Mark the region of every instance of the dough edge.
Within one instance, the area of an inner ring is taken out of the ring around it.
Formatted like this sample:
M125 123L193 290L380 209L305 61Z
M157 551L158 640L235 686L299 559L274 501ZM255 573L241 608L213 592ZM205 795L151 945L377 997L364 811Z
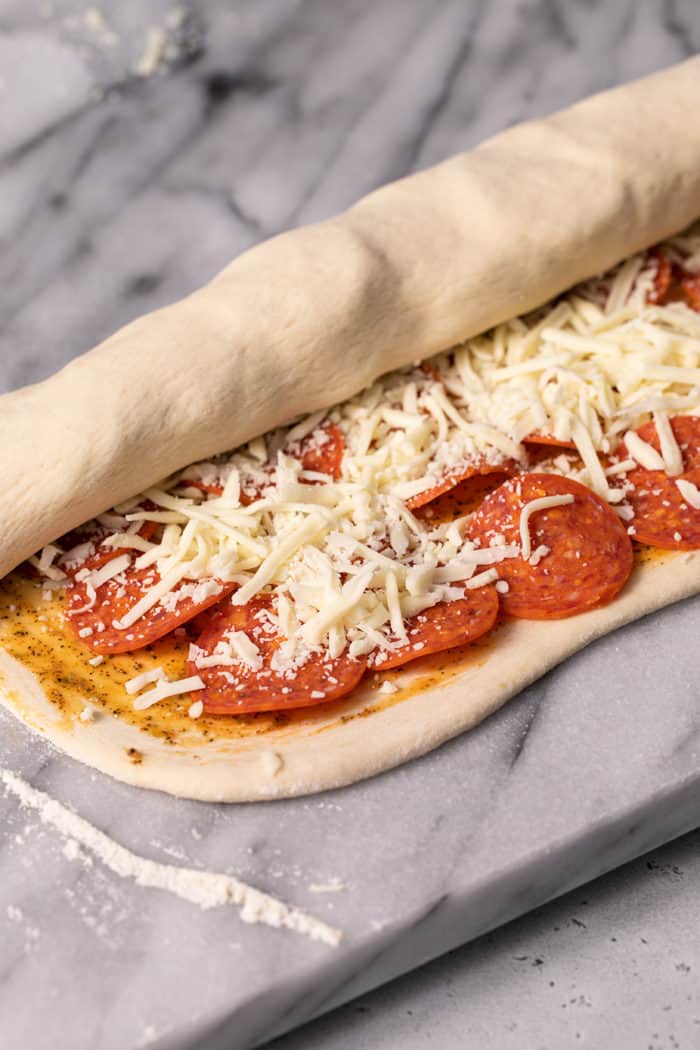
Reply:
M668 605L700 593L700 551L675 553L637 565L625 589L610 605L565 620L543 621L512 620L503 625L485 659L447 681L362 717L319 724L310 731L288 730L240 742L224 740L203 750L167 747L137 728L107 716L69 729L51 721L51 705L30 670L0 649L0 703L31 728L71 757L128 784L195 800L214 802L244 802L290 798L342 787L384 772L433 750L450 739L474 727L550 669L603 635ZM135 765L126 755L129 747L142 751L144 761ZM367 695L376 703L377 694L359 693L357 713L367 706Z

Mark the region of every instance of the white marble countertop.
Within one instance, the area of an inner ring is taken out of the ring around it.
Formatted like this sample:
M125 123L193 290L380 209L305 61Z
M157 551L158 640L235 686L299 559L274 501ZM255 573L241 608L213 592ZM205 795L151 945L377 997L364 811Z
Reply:
M7 389L42 377L134 316L189 292L247 246L286 227L328 216L378 184L447 156L520 119L545 112L700 51L700 8L694 0L627 0L605 6L570 0L198 0L142 0L138 3L0 0L0 383ZM366 822L363 844L378 862L358 879L367 899L324 899L324 917L342 916L356 939L358 967L372 968L370 945L359 936L379 917L403 915L395 894L407 894L418 916L443 887L441 871L420 853L426 845L449 866L460 859L460 878L445 884L456 896L487 867L507 872L507 836L520 852L520 875L483 929L700 821L693 659L682 666L664 698L664 723L659 728L652 661L638 712L611 689L609 717L591 697L575 702L591 668L632 667L652 631L666 662L697 636L698 602L616 635L505 710L478 733L356 794L265 810L246 806L238 818L178 803L168 815L154 798L138 803L139 821L130 820L134 796L39 748L5 718L1 721L0 758L144 851L178 851L190 859L195 843L175 840L193 822L204 835L196 862L244 857L244 874L309 906L305 883L356 868L340 850L344 834L331 815L342 806ZM700 951L695 934L700 903L700 837L695 833L277 1041L278 1050L343 1050L366 1045L401 1049L621 1047L678 1050L700 1046ZM55 1023L77 1050L129 1048L163 1038L163 1046L233 1050L230 1033L199 1038L168 1026L168 1000L184 977L159 956L161 975L150 969L165 936L192 968L223 930L218 960L246 958L274 969L274 954L219 919L202 920L186 946L187 916L176 908L151 903L133 931L111 926L109 916L142 906L100 877L95 886L72 874L48 836L38 837L30 821L0 797L0 812L12 839L0 840L0 1038L4 1050L38 1050L55 1045ZM453 782L466 760L475 783L495 784L494 799L469 801L463 825L453 815L458 794L447 791L444 812L433 811L420 794ZM460 939L445 932L452 911L427 932L395 945L387 976ZM390 855L369 828L390 803L407 827L392 832L391 847L405 868L385 884ZM573 825L591 830L586 853L552 854L552 879L547 887L547 850ZM328 968L328 1003L339 992L328 962L316 950L283 948L278 964ZM292 811L310 840L303 857L283 820ZM634 805L655 788L654 817L634 817ZM259 1039L285 1016L275 999L276 1016L251 1026ZM549 794L541 772L571 778ZM342 996L363 990L360 969L353 984L345 973ZM150 1014L134 976L152 986ZM521 862L529 847L541 849L530 870ZM204 1002L210 970L200 975ZM423 879L411 897L414 869ZM539 815L528 837L528 812ZM227 997L217 988L218 1014ZM388 951L378 935L374 952Z
M592 1050L693 1050L700 1045L700 945L697 934L700 911L700 832L696 831L379 989L269 1044L269 1050L354 1050L366 1046L381 1050L423 1050L427 1047L455 1050L477 1047L489 1050L567 1050L580 1047Z

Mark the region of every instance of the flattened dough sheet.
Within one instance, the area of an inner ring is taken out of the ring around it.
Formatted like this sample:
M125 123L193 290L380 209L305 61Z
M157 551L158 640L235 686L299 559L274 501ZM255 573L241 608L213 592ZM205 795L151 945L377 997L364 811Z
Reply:
M95 721L65 720L30 669L0 648L0 703L71 756L124 782L184 797L208 801L235 802L281 798L308 794L350 784L422 755L464 731L472 728L544 673L607 632L700 591L700 551L669 553L637 566L627 586L611 604L573 618L551 621L512 620L501 626L484 658L467 667L443 684L398 695L398 702L377 708L378 695L362 684L338 711L336 705L321 707L309 722L238 740L219 739L193 747L168 743L115 718L99 717ZM409 664L403 675L410 682L413 672ZM130 758L135 749L142 758L135 764Z

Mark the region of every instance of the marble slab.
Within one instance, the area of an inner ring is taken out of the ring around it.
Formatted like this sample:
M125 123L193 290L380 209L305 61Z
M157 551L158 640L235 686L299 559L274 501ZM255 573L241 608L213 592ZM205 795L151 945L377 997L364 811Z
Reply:
M243 925L233 910L203 912L162 892L135 888L95 865L89 870L64 856L62 839L0 793L0 967L0 1009L6 1050L53 1048L56 1027L71 1047L116 1050L162 1035L164 1047L241 1050L427 960L700 823L700 715L697 708L697 638L700 627L700 601L693 599L637 623L596 643L537 683L478 729L417 762L364 784L305 800L230 807L179 801L121 786L58 755L5 714L0 720L0 761L75 809L128 848L155 859L231 871L343 928L347 937L338 949L323 947L294 934ZM35 1004L35 989L42 990L42 1009Z
M696 599L666 610L600 641L536 684L479 729L419 761L365 784L311 799L230 808L177 801L117 784L62 757L5 714L0 715L0 762L69 805L124 845L154 859L232 872L344 928L347 938L335 951L288 933L243 925L233 910L204 912L166 894L124 883L96 863L88 870L65 855L61 838L0 792L0 1021L2 1050L69 1046L75 1050L114 1050L142 1046L243 1050L320 1013L700 823L697 651L700 604ZM700 20L692 0L666 7L630 0L599 10L573 3L465 3L461 0L354 0L332 6L320 0L215 0L195 5L146 0L138 4L0 1L0 387L9 388L40 378L136 315L186 293L246 247L291 225L324 217L384 181L440 159L523 117L550 111L592 91L673 62L700 48Z

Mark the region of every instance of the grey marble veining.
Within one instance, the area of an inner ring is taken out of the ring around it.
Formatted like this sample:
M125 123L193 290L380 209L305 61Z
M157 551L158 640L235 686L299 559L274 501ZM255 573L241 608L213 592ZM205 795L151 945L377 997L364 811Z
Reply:
M487 1050L561 1050L572 1047L693 1050L700 1040L700 990L697 977L700 961L696 922L700 911L700 833L696 832L641 858L351 1003L267 1045L272 1050L355 1050L359 1047L411 1050L437 1045L442 1050L478 1047Z
M56 754L7 715L0 716L0 760L139 853L235 873L345 928L347 941L336 952L282 932L242 925L233 911L202 913L164 893L135 889L95 865L87 870L64 856L60 838L0 793L0 1016L3 1050L69 1045L74 1049L120 1050L161 1040L163 1046L234 1050L256 1044L513 917L700 822L699 733L695 656L700 604L691 600L602 640L532 687L482 727L420 761L363 785L312 799L228 808L171 800L114 783ZM244 248L289 226L323 218L384 181L443 158L522 118L550 111L592 91L652 70L700 49L700 13L695 3L458 2L454 0L351 0L341 3L265 0L87 5L0 0L0 379L5 389L42 377L137 314L187 293ZM157 70L145 62L158 43ZM337 879L337 892L318 892Z

